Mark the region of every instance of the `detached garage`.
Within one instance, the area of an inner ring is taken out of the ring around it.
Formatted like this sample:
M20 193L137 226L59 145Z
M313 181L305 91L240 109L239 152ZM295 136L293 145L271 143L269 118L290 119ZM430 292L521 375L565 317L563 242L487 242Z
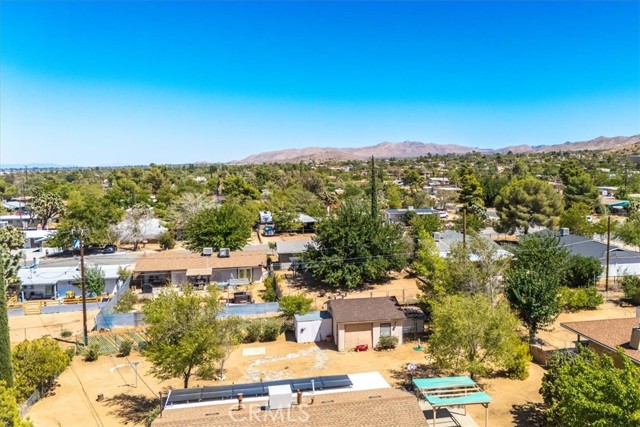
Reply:
M305 343L321 341L332 335L332 319L330 313L327 311L315 311L302 315L296 314L294 317L294 325L296 342L301 343Z
M392 299L385 297L378 298L367 298L332 300L328 302L328 309L333 319L333 331L334 341L339 351L344 351L352 349L359 345L367 344L369 348L374 348L378 343L381 336L396 336L400 345L403 341L403 323L406 317L397 303Z

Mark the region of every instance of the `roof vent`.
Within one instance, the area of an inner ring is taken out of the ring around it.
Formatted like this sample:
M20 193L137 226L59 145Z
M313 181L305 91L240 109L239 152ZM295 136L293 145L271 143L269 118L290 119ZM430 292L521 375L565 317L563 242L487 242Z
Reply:
M560 229L560 237L567 236L571 233L570 232L569 228L563 227L561 228Z
M202 254L200 255L205 256L212 256L213 252L213 248L211 247L205 247L204 249L203 247Z
M632 329L631 338L629 344L632 348L636 350L640 350L640 327L635 327Z
M218 253L218 257L223 258L230 257L230 249L228 248L220 248L219 252Z

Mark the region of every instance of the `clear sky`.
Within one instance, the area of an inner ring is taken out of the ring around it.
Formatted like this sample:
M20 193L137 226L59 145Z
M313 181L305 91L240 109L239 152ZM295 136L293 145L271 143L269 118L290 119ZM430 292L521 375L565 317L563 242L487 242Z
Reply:
M90 165L207 162L230 161L263 151L306 146L361 146L406 140L488 147L522 144L550 144L640 133L640 1L570 1L324 2L120 1L42 2L1 0L0 83L0 164L43 163Z

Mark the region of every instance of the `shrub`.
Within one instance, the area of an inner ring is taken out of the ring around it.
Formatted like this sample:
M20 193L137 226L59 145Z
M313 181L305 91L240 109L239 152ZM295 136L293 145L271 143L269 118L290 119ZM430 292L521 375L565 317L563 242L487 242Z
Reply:
M624 292L625 298L631 299L634 304L640 304L640 276L625 275L621 281L621 285Z
M176 244L175 240L171 232L169 231L165 231L159 236L158 241L160 248L164 250L169 250L174 248Z
M117 271L118 275L118 279L124 282L132 275L132 271L126 268L127 267L120 266Z
M531 357L528 344L524 342L514 349L511 359L506 361L505 368L507 377L522 380L526 379L529 375L529 364L532 358Z
M125 340L124 340L120 342L118 356L121 357L125 357L129 356L132 350L133 345L131 341Z
M266 278L264 281L265 290L262 293L262 297L263 301L268 302L273 302L277 301L277 276L273 275Z
M72 332L68 330L62 330L60 334L61 337L66 338L70 337L72 334Z
M566 275L566 285L573 288L582 287L587 287L595 285L595 280L602 274L604 269L597 258L576 255L571 257L570 257L568 269Z
M276 319L263 319L262 324L262 329L259 341L262 342L269 342L277 340L282 330L282 324Z
M138 297L135 292L131 290L127 290L122 296L118 302L113 309L115 313L126 313L131 311L134 307L137 302L138 304Z
M598 292L596 288L592 286L593 287L581 288L576 288L560 287L560 303L564 311L573 311L585 309L596 309L599 305L603 303L603 297Z
M286 318L293 318L295 314L305 314L309 312L312 308L313 300L304 296L302 293L297 295L285 296L280 299L279 304L279 311L281 311Z
M379 338L379 342L377 348L380 350L394 349L397 347L398 343L398 338L395 336L382 336Z
M249 323L246 327L245 332L245 337L244 341L248 343L252 343L258 341L262 333L262 326L260 320L254 320Z
M145 427L151 427L153 422L161 414L162 410L161 406L156 406L148 412L145 421Z
M94 344L91 344L87 347L85 352L84 359L86 362L90 362L95 361L99 358L99 347L97 344L93 343Z

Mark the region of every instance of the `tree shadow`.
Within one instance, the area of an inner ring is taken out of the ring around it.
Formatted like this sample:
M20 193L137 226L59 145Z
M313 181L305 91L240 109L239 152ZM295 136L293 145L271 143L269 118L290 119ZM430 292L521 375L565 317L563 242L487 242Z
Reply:
M428 378L440 375L440 371L431 364L423 363L425 364L415 364L415 369L412 376L406 366L402 366L401 368L390 371L390 375L396 383L398 388L409 391L413 390L412 378Z
M545 415L545 407L543 403L538 403L529 402L519 405L514 405L510 411L513 417L514 426L519 427L543 427L548 426Z
M117 417L127 423L140 424L144 424L147 417L148 412L159 405L158 399L152 398L142 395L133 395L125 393L121 393L104 400L105 405L115 408L108 413Z

